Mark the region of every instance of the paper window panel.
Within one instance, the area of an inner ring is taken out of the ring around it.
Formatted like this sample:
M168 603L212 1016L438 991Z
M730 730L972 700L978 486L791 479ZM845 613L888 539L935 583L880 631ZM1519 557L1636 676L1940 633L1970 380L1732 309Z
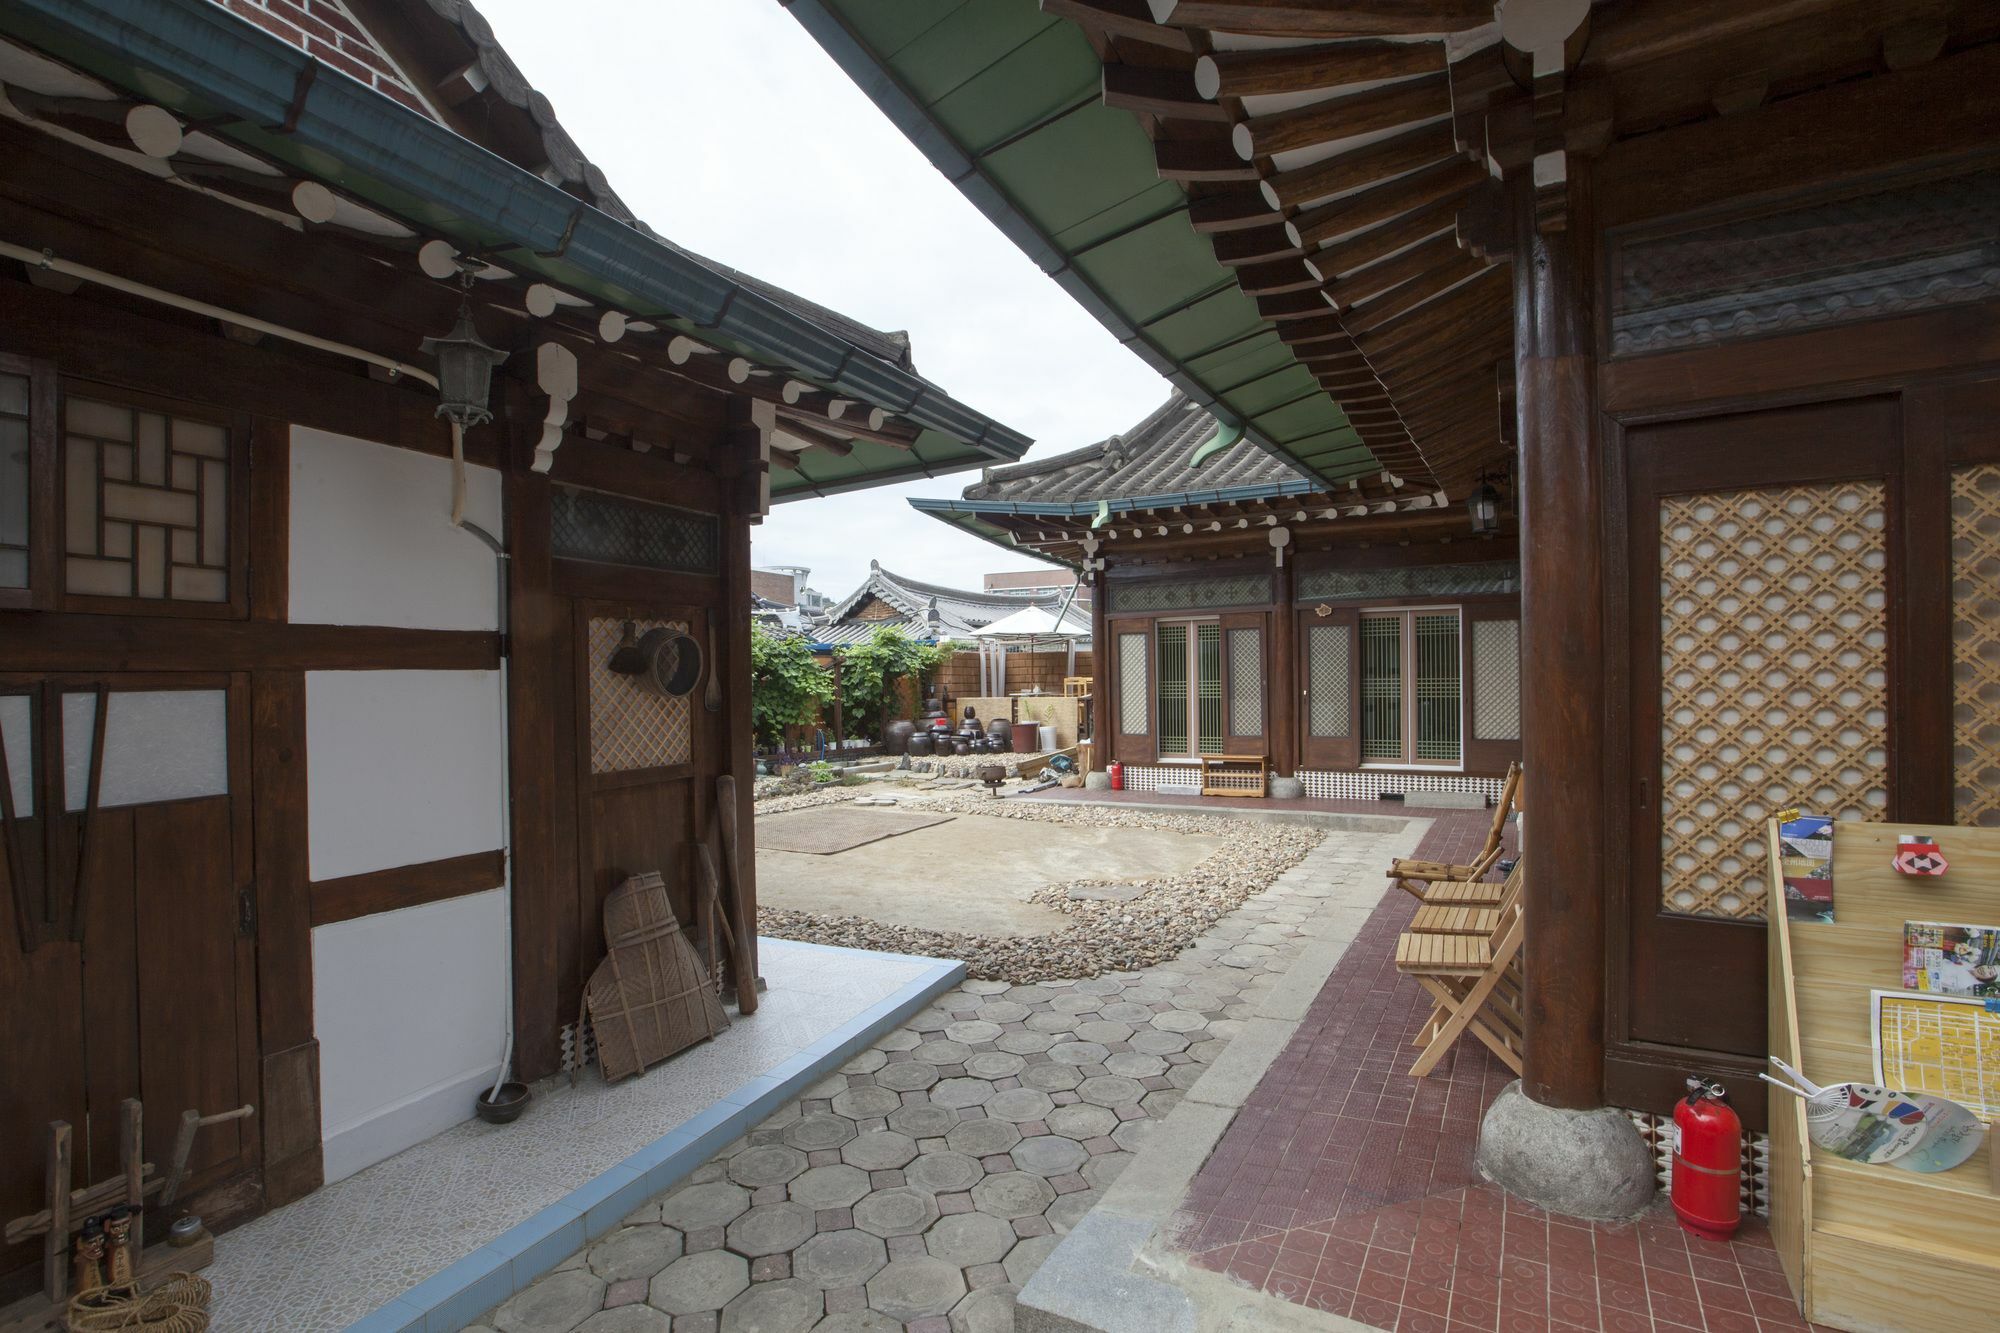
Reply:
M28 586L30 529L29 482L30 441L29 412L32 385L26 376L0 372L0 588L24 588Z
M1188 625L1159 625L1157 632L1158 686L1157 730L1158 750L1161 755L1189 755L1189 734Z
M100 807L116 807L227 794L227 694L221 690L109 692L98 800ZM63 760L65 809L76 811L87 808L98 699L94 693L72 692L63 694Z
M63 476L65 531L64 588L76 595L220 603L228 601L231 485L227 432L220 426L73 396L64 403Z
M1519 621L1510 620L1477 621L1471 626L1473 674L1473 736L1477 741L1516 741L1521 736Z
M1984 464L1956 469L1952 479L1952 565L1955 822L1963 825L2000 827L2000 465Z
M1261 631L1252 627L1228 631L1228 661L1230 688L1230 735L1237 737L1261 737L1264 732L1264 690Z
M1308 629L1309 679L1309 723L1311 735L1322 738L1345 738L1351 729L1350 682L1352 648L1350 630L1345 626L1313 626Z
M1223 713L1221 628L1212 622L1195 626L1197 661L1197 720L1199 753L1206 755L1223 754Z
M1660 506L1661 772L1661 907L1669 913L1756 920L1766 913L1765 823L1775 811L1792 807L1841 819L1882 819L1887 805L1887 617L1884 491L1879 483L1854 482L1667 497Z
M0 744L5 750L5 770L0 776L8 784L14 816L18 819L32 818L35 812L34 713L33 701L29 695L0 695Z
M1118 637L1120 731L1125 734L1142 735L1147 732L1150 707L1147 637L1144 633L1121 633Z

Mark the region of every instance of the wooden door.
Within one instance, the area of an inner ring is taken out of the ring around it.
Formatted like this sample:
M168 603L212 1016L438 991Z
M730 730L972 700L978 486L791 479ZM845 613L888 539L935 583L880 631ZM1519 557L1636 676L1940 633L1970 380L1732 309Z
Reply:
M1357 657L1358 613L1351 608L1321 607L1297 611L1298 678L1302 705L1298 714L1301 767L1316 770L1351 770L1359 766L1359 711Z
M191 1108L207 1114L255 1101L256 1031L248 778L248 688L242 677L177 675L0 678L0 786L7 787L0 878L8 901L0 937L0 1013L36 1015L0 1032L7 1089L0 1108L0 1216L12 1217L41 1207L44 1128L52 1118L69 1121L75 1132L75 1178L84 1184L117 1172L119 1103L135 1096L146 1106L146 1158L167 1169L180 1114ZM247 1120L210 1128L197 1140L184 1196L242 1175L257 1166L259 1135ZM7 1269L33 1257L28 1246L0 1256Z
M1109 668L1115 671L1115 716L1104 719L1102 724L1116 732L1116 756L1125 763L1146 765L1157 758L1154 719L1155 675L1152 654L1152 625L1144 620L1110 621Z
M712 662L705 662L693 693L681 699L653 693L608 666L629 622L638 637L655 628L677 628L691 635L706 657L710 643L708 611L696 608L578 600L573 604L576 698L575 748L579 869L580 984L603 955L602 902L614 887L631 874L660 871L679 920L694 923L696 884L690 846L708 832L714 801L695 762L720 718L705 707Z
M1622 1027L1614 1010L1614 1038L1757 1058L1765 1046L1765 918L1767 910L1764 822L1787 806L1846 819L1892 819L1891 653L1898 634L1890 568L1896 538L1898 413L1890 400L1863 400L1632 429L1627 518L1631 645L1629 882L1626 890Z

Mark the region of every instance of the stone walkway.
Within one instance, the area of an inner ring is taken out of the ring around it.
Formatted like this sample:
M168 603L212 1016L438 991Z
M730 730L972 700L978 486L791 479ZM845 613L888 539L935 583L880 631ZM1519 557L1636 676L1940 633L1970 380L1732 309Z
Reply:
M1177 958L1157 967L1072 981L966 982L706 1164L684 1183L472 1327L502 1333L998 1333L1012 1328L1014 1295L1241 1027L1311 937L1337 929L1342 886L1379 883L1393 845L1406 845L1407 833L1333 832L1299 864L1215 925Z

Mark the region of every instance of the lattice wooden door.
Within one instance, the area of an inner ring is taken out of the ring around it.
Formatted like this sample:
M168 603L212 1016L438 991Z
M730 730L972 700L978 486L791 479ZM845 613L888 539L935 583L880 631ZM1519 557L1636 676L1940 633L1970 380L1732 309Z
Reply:
M1765 820L1789 806L1844 819L1880 820L1889 814L1891 778L1889 470L1896 441L1894 415L1878 403L1785 410L1635 432L1629 497L1632 766L1635 787L1628 891L1627 1017L1629 1039L1745 1054L1763 1050L1763 921L1774 910L1765 888Z

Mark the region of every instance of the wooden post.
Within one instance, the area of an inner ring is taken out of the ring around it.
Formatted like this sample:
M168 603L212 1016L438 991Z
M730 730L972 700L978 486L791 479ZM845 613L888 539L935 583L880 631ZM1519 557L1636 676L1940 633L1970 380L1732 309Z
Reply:
M1116 712L1114 672L1117 665L1109 627L1107 585L1103 572L1099 571L1091 576L1092 596L1091 610L1092 628L1092 763L1097 770L1105 770L1116 757Z
M841 663L838 653L832 655L834 734L837 745L845 739L843 709L843 691Z
M739 987L755 986L758 973L756 925L757 913L754 820L754 721L750 691L751 595L751 525L760 522L769 505L769 438L776 420L772 403L739 397L730 401L727 446L731 500L723 518L723 551L722 660L715 669L726 673L720 770L735 775L738 839L736 877L745 939L738 942L740 950L747 954L749 978L739 977Z
M1293 777L1298 766L1299 742L1299 701L1301 697L1294 603L1296 549L1276 569L1276 604L1271 639L1272 661L1266 671L1271 690L1267 715L1268 742L1277 775Z
M1524 891L1527 928L1524 1092L1539 1104L1585 1110L1602 1105L1605 995L1605 715L1603 617L1602 461L1596 430L1593 310L1588 246L1591 235L1588 180L1571 158L1566 225L1548 229L1546 198L1539 227L1534 183L1522 177L1510 182L1516 242L1514 261L1522 572L1522 660L1532 666L1523 681L1526 828L1535 848Z

